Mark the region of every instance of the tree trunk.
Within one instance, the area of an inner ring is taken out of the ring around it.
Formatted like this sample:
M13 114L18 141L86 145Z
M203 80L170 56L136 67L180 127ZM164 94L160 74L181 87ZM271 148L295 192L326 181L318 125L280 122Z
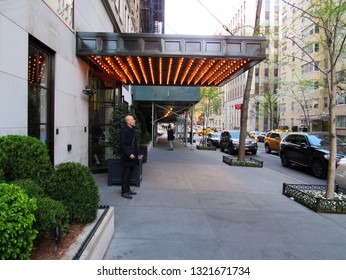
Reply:
M330 158L328 164L328 172L327 183L326 198L331 200L334 196L335 177L336 163L337 143L336 134L336 116L335 112L336 100L336 95L334 91L335 87L334 88L335 72L335 67L331 66L331 70L329 73L327 78L329 79L328 87L329 101L330 99L329 106L329 113L330 127L329 131L330 137ZM335 61L332 58L331 61Z
M240 137L239 141L238 158L240 160L244 160L245 158L245 141L247 134L247 129L248 111L250 95L253 77L254 67L252 67L248 72L247 80L243 99L243 103L241 109L241 120ZM256 16L253 36L257 36L259 32L259 27L261 10L262 6L262 0L259 0L257 5Z

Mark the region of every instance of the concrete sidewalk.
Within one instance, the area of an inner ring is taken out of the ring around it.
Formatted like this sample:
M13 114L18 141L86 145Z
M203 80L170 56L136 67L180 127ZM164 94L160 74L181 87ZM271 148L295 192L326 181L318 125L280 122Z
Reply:
M318 214L282 195L282 183L299 183L267 168L239 167L229 166L221 161L224 154L219 151L205 151L197 150L176 141L174 151L168 151L168 144L165 138L161 138L157 146L150 151L147 162L143 164L143 176L140 188L132 187L138 194L131 200L120 197L120 185L107 186L107 174L94 174L101 191L101 205L115 206L115 233L104 259L143 260L212 260L216 259L233 260L309 260L346 259L346 216L334 214Z

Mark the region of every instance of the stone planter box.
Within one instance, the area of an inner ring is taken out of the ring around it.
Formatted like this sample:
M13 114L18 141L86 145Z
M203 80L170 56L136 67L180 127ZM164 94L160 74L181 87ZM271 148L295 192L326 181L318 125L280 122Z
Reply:
M98 211L97 217L95 221L85 226L82 233L78 236L74 244L66 251L64 255L61 259L64 260L102 260L106 252L113 237L115 228L114 225L114 207L100 207Z
M263 166L263 161L260 161L256 159L250 158L244 159L246 160L241 161L236 158L234 158L230 156L223 156L223 162L229 165L233 166L252 167L257 167L262 168Z
M196 149L199 150L206 150L215 151L217 150L216 146L208 146L196 145Z
M320 185L298 184L288 184L284 183L283 186L282 194L312 210L319 213L329 213L346 214L346 200L332 199L328 199L321 197L317 197L313 194L317 192L325 193L326 189L326 185ZM346 194L346 189L336 186L335 193L339 194L341 193Z
M121 185L122 181L121 176L122 178L122 170L121 159L119 158L110 158L112 159L108 159L108 186L115 185ZM142 179L142 166L143 160L142 162L143 156L139 154L139 164L135 166L135 170L131 178L130 185L133 185L137 187L140 187L140 183Z
M144 144L142 144L138 146L138 154L142 155L143 156L142 161L143 163L147 162L148 152L148 146Z
M150 150L151 150L152 146L152 142L145 144L140 144L138 147L138 154L143 156L142 161L143 163L147 162L148 155Z

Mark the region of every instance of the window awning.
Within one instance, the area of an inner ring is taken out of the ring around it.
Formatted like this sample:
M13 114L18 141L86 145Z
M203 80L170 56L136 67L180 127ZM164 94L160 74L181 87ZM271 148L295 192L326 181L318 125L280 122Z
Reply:
M220 86L243 73L266 58L265 51L266 39L261 37L215 36L175 35L128 33L77 32L77 55L94 65L93 75L108 81L117 81L123 84L157 86Z

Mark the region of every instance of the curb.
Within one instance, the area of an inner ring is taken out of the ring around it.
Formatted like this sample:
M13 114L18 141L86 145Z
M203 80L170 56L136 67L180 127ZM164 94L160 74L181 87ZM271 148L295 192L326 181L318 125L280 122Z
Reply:
M85 227L83 231L77 238L75 243L69 248L61 259L64 260L102 260L108 248L114 233L114 207L105 208L99 209L95 221L89 224Z

